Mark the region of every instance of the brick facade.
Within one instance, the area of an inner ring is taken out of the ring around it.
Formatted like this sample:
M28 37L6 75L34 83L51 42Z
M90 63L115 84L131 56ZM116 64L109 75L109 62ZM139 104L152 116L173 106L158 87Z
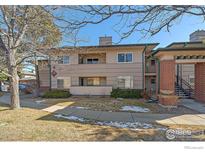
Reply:
M174 92L175 88L175 60L164 60L160 62L160 90L169 90Z
M205 63L199 63L195 64L195 99L198 101L205 102Z

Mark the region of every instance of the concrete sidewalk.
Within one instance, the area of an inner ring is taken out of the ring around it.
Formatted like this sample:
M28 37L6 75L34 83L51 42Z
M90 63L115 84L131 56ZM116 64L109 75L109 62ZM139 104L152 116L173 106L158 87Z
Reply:
M36 103L33 99L22 96L21 99L21 106L31 108L43 110L50 113L55 114L61 114L69 116L76 116L82 118L93 120L102 121L108 121L129 122L140 122L153 123L157 123L167 125L171 124L192 125L196 125L205 126L205 114L186 114L182 115L170 114L162 114L142 113L118 112L113 112L97 111L81 109L74 108L61 106L57 105L50 106L46 104L42 103ZM10 95L8 94L3 95L5 96L0 97L0 103L8 104L10 101Z
M61 108L63 107L61 106L55 105L53 106L42 110L55 114L61 114L67 116L74 116L91 120L102 121L108 121L127 122L138 122L153 123L157 123L165 125L177 124L180 125L190 125L205 126L205 114L186 114L182 115L170 114L160 114L144 113L140 113L120 112L114 112L96 111L84 109L79 109L68 107ZM56 110L53 112L51 111Z
M205 104L200 103L192 99L182 99L180 103L182 105L188 108L196 111L200 113L204 113L205 115Z
M35 102L31 95L20 95L20 102L22 107L27 107L37 109L43 109L49 106L49 105L41 103L39 103ZM0 97L0 103L9 104L10 104L10 94L8 93L4 93L4 95Z

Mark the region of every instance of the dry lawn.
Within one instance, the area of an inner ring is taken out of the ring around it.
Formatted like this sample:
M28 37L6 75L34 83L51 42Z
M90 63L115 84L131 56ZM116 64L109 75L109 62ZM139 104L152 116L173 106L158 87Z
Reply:
M140 141L144 140L148 141L157 140L167 140L164 136L164 132L158 131L152 129L139 131L134 131L126 129L122 129L105 126L100 126L96 125L79 123L61 119L57 119L52 115L40 110L29 109L25 108L18 110L9 110L9 108L5 106L0 106L0 141Z
M102 97L98 96L72 96L72 97L65 99L46 99L45 103L52 105L57 105L74 107L75 106L82 107L86 107L93 110L108 111L118 111L120 110L122 106L129 105L134 105L144 107L149 107L149 104L144 103L144 99L126 99L120 100L106 96Z
M152 129L136 130L123 129L106 126L102 126L86 123L80 123L62 119L55 118L53 114L48 113L41 110L30 109L28 108L24 108L17 110L11 110L6 106L0 105L0 141L167 141L165 135L165 131L156 130ZM176 129L180 128L182 129L197 130L204 130L205 127L185 126L179 126L173 125L169 127ZM188 141L192 140L196 141L205 140L205 135L197 136L190 139L175 139L180 141Z
M73 96L67 99L47 99L42 103L46 103L50 105L57 105L66 106L73 107L71 106L85 107L89 109L103 111L121 111L121 108L124 106L138 106L142 107L149 108L151 113L158 113L181 114L189 114L196 113L196 112L181 106L175 109L166 109L157 104L153 103L146 103L144 99L123 99L121 100L109 97L92 96L88 97L84 96ZM133 111L128 111L131 112Z

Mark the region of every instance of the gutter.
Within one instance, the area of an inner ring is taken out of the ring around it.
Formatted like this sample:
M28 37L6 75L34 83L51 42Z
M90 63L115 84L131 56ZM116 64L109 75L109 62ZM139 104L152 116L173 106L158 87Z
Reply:
M142 80L143 86L142 84L142 89L145 90L145 52L147 48L147 44L146 44L143 50L142 57Z
M51 70L51 57L50 54L48 60L49 74L49 91L51 91L52 87L52 78L51 73L52 75Z
M158 89L158 94L160 94L160 60L157 58L156 58L158 66L156 67L158 67L157 76L157 81L158 79L157 83L158 85L157 84L158 88L157 91Z

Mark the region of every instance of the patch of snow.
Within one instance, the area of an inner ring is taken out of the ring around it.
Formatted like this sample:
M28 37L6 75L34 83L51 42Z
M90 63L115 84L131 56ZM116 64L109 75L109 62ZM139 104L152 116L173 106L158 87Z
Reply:
M116 99L122 101L124 99L122 98L118 98Z
M147 123L135 122L125 122L109 121L98 121L94 122L94 123L101 126L109 126L119 128L125 128L130 129L136 131L142 131L144 129L155 129L160 131L164 131L168 129L166 128L160 127L156 127L151 124ZM68 116L60 114L56 114L58 115L55 115L55 117L60 118L62 118L75 121L84 122L89 122L89 120L84 118L76 117L78 116Z
M124 106L120 109L123 111L128 111L141 112L148 112L151 111L147 108L145 108L138 106Z
M110 126L120 128L126 128L138 130L136 129L140 128L146 129L153 128L152 124L145 123L135 122L118 122L114 121L116 122L110 121L107 121L103 122L96 122L96 124L101 125Z
M87 120L83 119L85 118L81 118L76 116L65 116L61 114L56 114L58 115L53 115L58 118L62 118L70 120L83 122Z
M38 101L34 101L39 104L40 103L45 102L45 100L36 100Z
M87 107L83 107L77 106L73 106L70 108L81 109L90 109Z
M9 123L4 122L0 122L0 127L7 125Z

